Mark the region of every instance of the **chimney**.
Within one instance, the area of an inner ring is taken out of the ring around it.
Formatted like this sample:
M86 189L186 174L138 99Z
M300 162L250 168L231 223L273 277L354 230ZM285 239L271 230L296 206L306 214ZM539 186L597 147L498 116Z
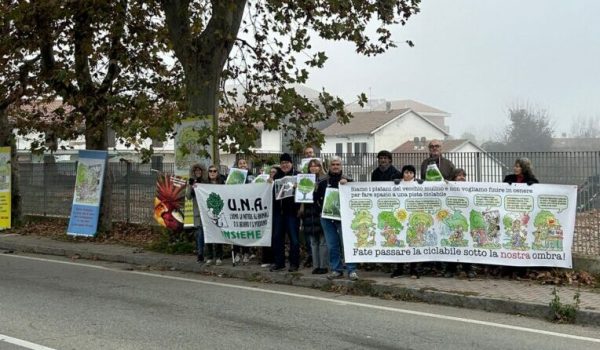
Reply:
M391 103L390 101L386 101L386 111L388 114L391 110Z

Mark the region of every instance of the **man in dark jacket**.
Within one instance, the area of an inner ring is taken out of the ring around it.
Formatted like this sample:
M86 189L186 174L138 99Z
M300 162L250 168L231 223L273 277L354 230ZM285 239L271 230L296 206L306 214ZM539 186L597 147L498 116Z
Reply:
M321 225L324 231L329 254L329 265L332 272L326 277L330 280L343 277L343 245L341 221L321 217ZM340 157L335 156L330 159L329 171L325 179L321 180L318 185L315 200L321 208L324 203L326 188L337 188L351 180L342 174L342 162ZM345 263L348 275L349 280L357 280L358 276L355 263Z
M444 179L449 181L453 178L455 167L453 163L449 159L442 157L442 145L441 141L437 140L431 140L428 146L429 150L429 157L422 162L421 167L421 179L426 180L426 171L429 164L435 163L440 171Z
M396 179L401 179L402 175L392 164L392 156L390 152L386 150L383 150L378 153L377 158L378 162L378 166L372 173L371 177L371 181L392 181Z
M280 271L285 269L285 240L287 232L290 241L289 260L290 264L289 271L294 272L298 270L300 262L299 257L300 246L299 245L299 225L298 212L300 204L295 203L294 196L278 200L274 200L273 211L273 225L272 248L275 262L271 268L271 271ZM288 176L294 176L298 174L293 168L292 158L289 154L285 153L280 156L280 166L281 172L278 172L274 179L276 180Z

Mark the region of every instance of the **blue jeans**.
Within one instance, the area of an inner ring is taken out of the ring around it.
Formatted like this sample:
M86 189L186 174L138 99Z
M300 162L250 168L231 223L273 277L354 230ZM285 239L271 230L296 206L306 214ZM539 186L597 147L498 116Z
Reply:
M321 218L321 222L329 252L329 263L331 271L336 271L342 273L344 268L342 263L343 257L343 243L342 236L341 221ZM350 273L356 270L356 264L352 263L346 263L346 268L349 274Z
M273 215L273 228L272 245L274 258L274 262L277 267L285 267L285 245L286 233L288 234L290 245L289 255L290 267L299 267L300 264L299 259L300 244L299 243L299 221L295 214L277 214L279 213Z
M200 226L194 228L194 232L196 240L197 251L197 255L198 257L202 256L203 257L204 256L204 252L205 240L202 226Z

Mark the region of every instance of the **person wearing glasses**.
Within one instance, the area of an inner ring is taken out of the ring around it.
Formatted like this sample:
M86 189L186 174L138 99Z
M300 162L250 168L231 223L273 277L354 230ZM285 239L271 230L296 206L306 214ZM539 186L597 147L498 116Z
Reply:
M195 195L194 187L203 182L203 167L199 164L194 164L190 170L190 176L188 182L188 186L186 186L186 191L185 195L187 200L192 200L193 204L193 222L194 232L196 240L197 262L202 264L204 261L204 234L202 224L201 225L200 209L196 200Z
M209 265L215 262L215 265L219 266L222 264L223 254L223 244L216 244L210 243L206 245L206 255L207 259L206 261L206 265ZM218 168L214 165L210 165L208 168L208 172L207 183L212 184L224 184L225 182L223 177L218 172Z
M421 167L421 179L425 180L426 171L429 164L435 163L440 171L442 175L445 180L449 181L453 178L454 174L455 166L452 162L446 158L442 156L442 142L438 140L431 140L428 146L429 152L429 157L422 162Z

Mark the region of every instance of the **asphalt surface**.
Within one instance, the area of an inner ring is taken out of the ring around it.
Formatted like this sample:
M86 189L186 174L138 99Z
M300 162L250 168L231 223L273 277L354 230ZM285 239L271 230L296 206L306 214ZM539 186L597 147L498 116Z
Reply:
M56 349L369 349L600 349L600 328L571 325L556 325L537 319L432 305L408 303L367 297L345 296L292 286L258 283L198 274L167 271L135 271L129 264L76 260L53 257L0 254L0 334ZM24 349L19 347L0 341L0 349Z

